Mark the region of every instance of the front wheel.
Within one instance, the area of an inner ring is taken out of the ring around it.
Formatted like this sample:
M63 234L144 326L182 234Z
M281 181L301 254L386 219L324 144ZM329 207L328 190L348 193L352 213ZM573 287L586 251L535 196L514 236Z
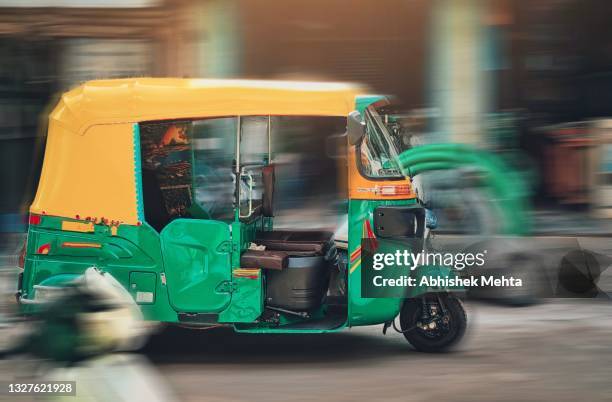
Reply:
M446 351L456 345L464 336L467 325L467 318L465 310L460 300L451 294L430 294L420 298L406 300L400 314L400 323L403 334L410 344L419 351L433 353Z

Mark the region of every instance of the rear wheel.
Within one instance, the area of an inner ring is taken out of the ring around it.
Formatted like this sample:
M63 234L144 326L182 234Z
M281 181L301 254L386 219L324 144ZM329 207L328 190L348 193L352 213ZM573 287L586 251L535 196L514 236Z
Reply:
M400 314L400 323L403 334L410 344L419 351L432 353L445 351L453 347L461 340L465 333L467 325L467 317L461 301L456 297L449 294L430 294L421 298L406 300Z

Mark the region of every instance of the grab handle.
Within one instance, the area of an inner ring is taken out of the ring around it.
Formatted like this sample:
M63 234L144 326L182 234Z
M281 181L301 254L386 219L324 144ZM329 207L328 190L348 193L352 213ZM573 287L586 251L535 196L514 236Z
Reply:
M240 180L242 177L246 177L248 180L249 189L248 200L248 213L245 215L240 214L240 209L241 211L240 205L238 206L239 212L239 217L242 218L247 218L251 216L253 212L253 187L254 182L253 175L250 173L246 173L243 171L240 176Z

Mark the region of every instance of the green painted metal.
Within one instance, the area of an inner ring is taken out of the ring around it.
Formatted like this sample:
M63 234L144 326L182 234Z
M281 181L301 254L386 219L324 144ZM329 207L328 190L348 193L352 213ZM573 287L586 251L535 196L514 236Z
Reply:
M137 198L136 201L137 213L139 221L144 222L145 219L144 214L144 200L142 190L142 167L140 141L140 128L139 124L134 124L133 127L134 160L134 173L136 185Z
M156 276L154 302L140 305L145 319L168 322L178 322L177 312L170 306L167 287L161 279L162 274L165 276L159 234L146 223L138 226L120 225L117 229L117 234L113 235L109 226L98 224L94 225L94 233L88 233L61 231L62 221L77 221L73 219L42 215L40 225L29 225L28 238L23 280L21 290L23 298L30 299L34 297L33 286L39 284L51 286L57 286L65 284L82 274L86 269L93 266L114 276L126 289L130 290L130 273L135 272L150 273ZM63 247L64 242L83 243L99 243L101 248L77 248ZM36 306L23 304L20 307L25 314L36 310ZM38 254L37 251L41 246L49 244L49 254Z
M401 307L402 300L397 298L363 298L361 294L361 267L360 260L356 260L351 263L350 255L358 249L361 245L364 221L368 220L373 225L373 212L376 207L383 205L412 205L416 204L416 200L389 201L367 200L351 199L349 203L349 261L348 294L349 310L349 326L369 325L381 323L392 319L398 314Z
M234 288L230 305L223 311L219 315L219 322L226 323L251 323L256 321L261 315L263 311L263 279L261 274L256 278L234 277L232 281Z
M369 105L378 101L386 98L386 96L382 95L361 95L356 97L355 104L355 109L361 113L363 114L365 110Z
M155 301L155 295L156 285L158 274L151 272L131 272L129 279L129 292L137 303L142 304L153 304Z
M230 259L232 248L229 225L223 222L210 220L176 219L168 224L161 232L161 242L164 264L168 268L166 274L170 303L176 311L190 313L218 313L222 311L230 304L231 294L227 284L231 281L231 266Z
M154 291L153 302L146 301L139 303L146 319L178 323L177 312L220 312L219 322L252 323L261 313L263 305L263 280L230 278L230 252L238 255L263 222L247 224L236 222L232 224L234 236L229 243L229 226L221 222L180 219L172 222L160 236L146 224L140 226L120 225L116 236L112 235L109 227L96 224L94 233L61 232L61 222L69 219L44 216L40 225L30 227L23 291L26 296L30 295L34 284L63 284L76 277L89 267L94 266L112 275L135 296L137 290ZM366 299L360 297L360 276L358 269L349 276L349 325L367 325L380 323L396 316L401 305L402 299ZM360 244L363 219L371 219L371 213L378 205L414 205L416 200L396 201L351 200L349 204L351 222L349 235L352 243ZM235 328L241 332L266 333L299 332L312 333L340 331L344 326L334 329L309 329L305 330L276 328L261 325ZM67 242L99 242L102 246L98 249L65 249L60 244ZM206 269L201 261L207 261L217 277L212 282L200 274ZM231 279L233 295L212 286ZM49 255L37 255L34 250L46 243L52 244Z
M44 286L59 287L66 286L79 277L79 275L75 274L61 274L52 276L40 282L40 285Z

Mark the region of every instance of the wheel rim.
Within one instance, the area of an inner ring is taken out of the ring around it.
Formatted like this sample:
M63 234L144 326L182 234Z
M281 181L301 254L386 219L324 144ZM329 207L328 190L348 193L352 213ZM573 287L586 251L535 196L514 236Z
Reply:
M452 319L450 311L443 312L443 310L438 302L425 302L424 304L428 309L427 315L428 319L425 320L421 319L417 320L415 331L426 338L431 340L440 339L445 337L452 333L453 330L452 325ZM423 305L417 310L417 314L423 318Z

